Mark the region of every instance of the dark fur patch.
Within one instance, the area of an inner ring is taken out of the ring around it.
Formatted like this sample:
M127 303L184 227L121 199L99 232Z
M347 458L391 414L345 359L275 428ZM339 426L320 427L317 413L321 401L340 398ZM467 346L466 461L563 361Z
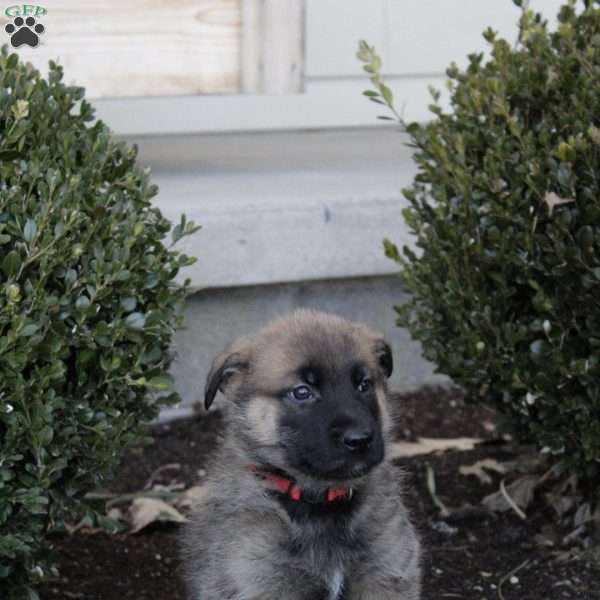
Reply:
M205 407L207 411L210 408L218 391L224 391L228 379L235 374L240 372L248 367L248 363L241 354L235 352L226 356L221 355L222 360L215 362L207 378L205 389Z

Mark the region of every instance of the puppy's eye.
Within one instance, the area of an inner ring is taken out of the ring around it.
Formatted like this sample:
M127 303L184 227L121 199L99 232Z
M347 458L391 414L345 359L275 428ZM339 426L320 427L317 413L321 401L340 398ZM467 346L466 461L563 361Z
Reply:
M291 390L289 394L293 399L297 401L302 402L312 399L314 395L310 387L303 385L298 385Z
M365 393L371 390L372 386L372 382L370 378L366 377L360 381L360 382L357 387L358 391L362 393Z

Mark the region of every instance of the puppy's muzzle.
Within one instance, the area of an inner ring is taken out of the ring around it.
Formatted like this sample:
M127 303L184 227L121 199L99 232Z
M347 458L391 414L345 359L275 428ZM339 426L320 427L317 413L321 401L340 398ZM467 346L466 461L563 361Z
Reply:
M349 452L356 455L367 452L373 443L374 433L371 428L363 428L355 426L341 427L334 425L331 429L331 434L334 442L341 445Z

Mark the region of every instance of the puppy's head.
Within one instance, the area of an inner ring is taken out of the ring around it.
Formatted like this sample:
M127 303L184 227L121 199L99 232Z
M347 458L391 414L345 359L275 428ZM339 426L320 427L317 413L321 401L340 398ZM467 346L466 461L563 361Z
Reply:
M241 338L215 359L206 384L205 402L208 409L219 389L234 403L233 432L257 464L277 468L299 477L323 480L342 480L360 477L382 461L384 453L384 436L389 426L386 380L392 372L392 355L389 347L380 334L361 324L350 322L329 314L310 311L298 311L287 318L274 322L252 337Z

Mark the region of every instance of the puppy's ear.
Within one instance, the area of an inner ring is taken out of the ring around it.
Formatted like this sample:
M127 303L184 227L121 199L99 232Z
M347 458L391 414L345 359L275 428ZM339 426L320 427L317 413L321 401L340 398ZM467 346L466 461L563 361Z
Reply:
M380 339L375 342L375 354L379 365L382 369L385 375L389 378L393 371L393 358L391 348L387 342L382 339Z
M232 353L224 352L215 357L206 381L204 401L206 410L210 408L218 391L224 391L228 383L233 376L245 370L248 365L248 361L241 353L235 352Z

